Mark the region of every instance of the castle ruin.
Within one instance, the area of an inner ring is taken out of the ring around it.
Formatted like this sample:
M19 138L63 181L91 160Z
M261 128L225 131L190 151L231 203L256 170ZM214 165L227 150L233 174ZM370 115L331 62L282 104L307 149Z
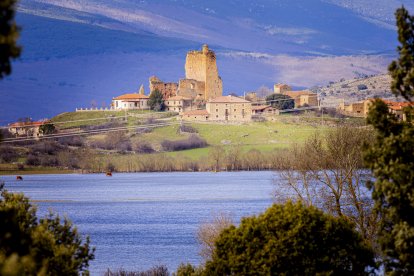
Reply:
M221 96L223 90L221 77L218 74L218 70L216 62L216 56L214 52L207 47L209 46L204 44L201 51L191 51L187 53L185 67L185 78L179 80L179 83L164 83L156 77L150 77L150 91L158 90L162 92L164 96L164 99L178 95L185 97L204 101Z
M193 98L200 97L207 101L209 99L222 96L222 80L218 74L218 70L216 62L216 54L211 50L209 50L208 45L203 45L202 51L191 51L187 53L185 68L186 78L180 81L179 86L179 95Z

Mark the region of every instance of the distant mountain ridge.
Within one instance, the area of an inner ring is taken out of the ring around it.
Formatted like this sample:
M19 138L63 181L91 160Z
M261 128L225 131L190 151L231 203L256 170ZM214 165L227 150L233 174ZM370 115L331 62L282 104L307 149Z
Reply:
M239 94L256 89L262 85L272 86L274 82L285 82L299 88L321 85L344 78L350 79L359 74L376 74L385 72L388 64L394 56L397 43L392 18L393 10L402 4L413 10L412 1L380 0L374 4L364 0L259 0L254 1L236 0L223 1L179 0L154 0L148 1L116 0L20 0L17 22L22 26L21 43L23 47L23 56L15 63L13 75L0 82L0 102L5 110L0 116L0 125L24 116L30 116L35 119L52 116L59 112L70 111L78 107L88 107L92 101L108 105L112 97L122 93L135 91L143 83L148 91L148 78L153 74L166 81L175 81L184 76L185 55L188 50L199 49L205 42L216 52L219 72L223 79L225 95L234 92Z

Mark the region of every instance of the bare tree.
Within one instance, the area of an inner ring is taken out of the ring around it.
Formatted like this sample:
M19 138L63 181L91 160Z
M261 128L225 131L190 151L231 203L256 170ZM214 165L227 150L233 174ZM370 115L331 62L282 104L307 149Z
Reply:
M370 176L363 168L361 149L363 144L370 142L371 130L342 126L322 136L316 135L308 139L303 146L296 146L290 153L285 161L285 167L281 175L283 181L277 183L280 193L276 195L278 200L300 200L309 205L314 205L335 216L347 218L355 224L356 228L369 243L376 247L376 231L378 218L373 211L373 202L365 185Z
M215 248L215 243L221 232L225 229L233 225L233 221L229 214L219 213L218 215L214 216L213 220L203 224L199 228L197 234L197 238L199 243L201 247L199 255L204 259L205 263L212 258L212 255Z
M214 171L220 171L223 160L225 156L225 150L223 146L215 146L210 150L209 154L209 158L212 162L213 163Z
M259 87L256 91L256 95L258 98L263 99L272 94L274 92L271 89L263 85L264 86Z
M228 148L226 158L227 166L226 164L227 169L232 170L237 170L241 167L241 163L242 151L241 145L235 145Z

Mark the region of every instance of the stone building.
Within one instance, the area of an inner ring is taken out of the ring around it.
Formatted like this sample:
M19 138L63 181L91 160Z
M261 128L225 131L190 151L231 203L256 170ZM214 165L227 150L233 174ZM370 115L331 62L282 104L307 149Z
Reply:
M12 123L8 125L8 130L12 135L19 136L23 136L36 137L41 136L40 130L40 126L41 126L48 123L47 121L39 121L37 122L18 122Z
M151 93L156 90L160 91L163 95L165 100L169 98L177 95L178 85L177 83L169 82L171 83L166 83L162 81L157 77L156 76L152 76L149 80L150 93Z
M283 94L291 97L295 102L295 108L299 107L308 106L318 106L318 101L317 94L310 91L304 90L306 91L286 91L281 94Z
M190 98L188 98L180 96L173 96L175 97L171 97L164 101L165 109L167 111L183 112L188 111L193 109L193 100Z
M181 119L187 121L208 121L210 116L209 112L206 110L190 110L192 111L187 111L182 114Z
M206 110L210 113L209 121L232 121L247 122L251 121L252 111L252 107L251 102L238 97L232 96L221 96L209 100L206 105Z
M274 85L274 93L280 94L284 94L284 92L291 91L292 91L292 89L289 85L285 84L284 84L279 83Z
M120 96L113 98L112 103L112 108L118 110L141 109L149 109L149 107L148 103L149 97L145 95L134 93L130 93L132 94L124 94Z
M191 51L187 53L185 67L185 79L179 80L178 95L195 99L197 97L204 99L206 101L212 98L222 96L223 87L221 78L219 75L216 60L216 56L214 52L208 48L208 45L203 45L202 51Z

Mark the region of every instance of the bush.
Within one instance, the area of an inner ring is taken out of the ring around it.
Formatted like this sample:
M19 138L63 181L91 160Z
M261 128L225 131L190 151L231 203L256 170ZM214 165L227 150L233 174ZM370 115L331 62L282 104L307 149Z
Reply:
M289 202L284 205L273 205L264 213L256 217L244 218L239 227L232 226L222 232L216 243L216 248L213 254L213 259L206 264L206 275L246 275L250 274L261 275L352 275L366 274L375 267L374 256L372 249L367 247L358 233L353 229L353 225L344 219L335 218L326 214L314 207L305 207L301 202L294 204Z
M52 213L39 220L36 215L36 208L30 204L29 199L22 194L14 194L6 191L3 184L0 184L0 220L1 224L0 231L0 275L88 275L87 269L90 261L94 259L94 248L90 247L89 237L86 237L86 241L83 243L81 236L71 222L66 219L61 220L60 217Z
M82 147L84 144L84 137L80 136L68 136L66 137L62 137L57 139L57 142L61 144L61 145L78 147Z
M188 139L175 141L165 140L161 143L163 150L168 151L177 151L190 149L206 147L207 146L207 142L203 139L199 137L196 135L191 135Z
M194 266L189 263L185 264L180 264L178 268L177 269L176 273L172 274L175 276L199 276L203 275L203 267L198 267Z
M35 154L46 154L51 155L55 154L61 150L63 149L63 147L57 143L53 141L41 141L43 142L39 142L31 146L32 153Z
M37 156L33 155L29 155L26 160L26 165L35 166L39 166L41 163L41 161Z
M357 87L359 91L366 90L369 88L364 84L361 84L357 86Z
M1 162L10 163L16 160L19 156L14 149L8 146L1 146L0 149L0 160Z
M197 129L189 125L181 125L177 131L177 132L192 133L198 133Z
M135 143L133 148L136 153L140 153L147 154L155 152L156 151L152 148L151 144L145 141L139 141Z
M122 268L117 271L113 272L112 271L108 269L107 272L105 272L104 276L169 276L168 268L167 267L163 265L158 265L160 266L155 266L150 269L146 271L128 271Z

